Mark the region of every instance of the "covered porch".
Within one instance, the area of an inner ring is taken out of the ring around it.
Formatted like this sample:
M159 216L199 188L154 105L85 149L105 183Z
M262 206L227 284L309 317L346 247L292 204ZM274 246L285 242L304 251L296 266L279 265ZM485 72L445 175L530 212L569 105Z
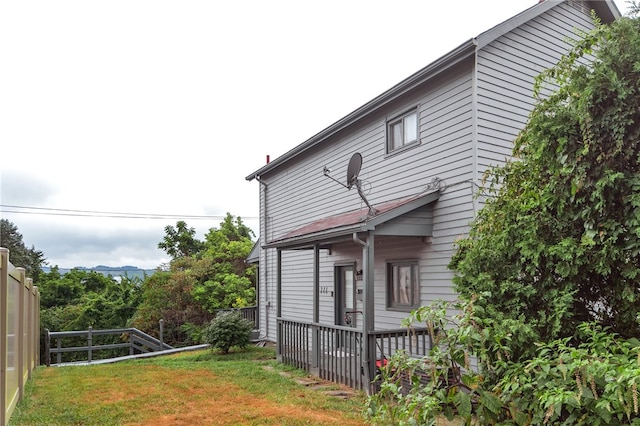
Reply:
M392 201L376 207L375 215L364 209L318 220L293 231L278 239L269 242L263 247L277 249L276 309L277 327L276 345L278 360L305 370L323 379L370 392L375 392L374 380L379 369L394 352L401 349L416 357L427 355L431 347L431 342L427 328L401 329L376 329L374 277L374 266L376 259L375 238L404 237L422 238L426 242L432 235L433 223L433 205L439 197L439 190L406 199ZM362 288L358 290L358 309L346 311L334 298L335 322L320 321L320 250L331 250L335 244L354 244L362 250L357 262L363 268L357 272ZM282 253L287 250L313 250L313 275L311 283L299 283L305 288L311 289L312 307L311 321L288 318L282 307ZM358 316L357 324L351 321L352 316Z

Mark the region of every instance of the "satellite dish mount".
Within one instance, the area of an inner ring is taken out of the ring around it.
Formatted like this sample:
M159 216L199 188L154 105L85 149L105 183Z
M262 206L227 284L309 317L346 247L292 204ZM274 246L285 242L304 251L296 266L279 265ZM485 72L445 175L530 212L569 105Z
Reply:
M359 175L362 165L362 158L361 154L356 152L351 157L348 164L346 178L346 185L330 176L331 170L325 166L323 171L324 175L337 182L349 190L354 186L355 186L360 197L369 209L368 217L375 216L378 212L368 201L362 189L362 184L359 179Z

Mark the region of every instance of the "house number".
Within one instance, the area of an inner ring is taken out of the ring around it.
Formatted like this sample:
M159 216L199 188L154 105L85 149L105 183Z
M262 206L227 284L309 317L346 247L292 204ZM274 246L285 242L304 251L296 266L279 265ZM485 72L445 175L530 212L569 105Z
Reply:
M327 286L321 286L320 289L320 294L329 294L329 287Z

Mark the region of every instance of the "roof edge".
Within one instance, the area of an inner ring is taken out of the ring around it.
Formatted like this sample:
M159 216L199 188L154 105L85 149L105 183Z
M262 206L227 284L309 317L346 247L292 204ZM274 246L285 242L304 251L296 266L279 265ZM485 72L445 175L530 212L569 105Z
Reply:
M351 125L399 97L405 93L451 67L504 34L560 4L568 0L543 0L475 37L468 40L378 96L292 149L244 178L249 182L264 174L273 170L299 155L314 147L329 137ZM605 23L609 23L622 16L612 0L581 0L597 13Z
M476 39L472 38L405 79L383 93L347 115L299 145L244 178L250 181L274 169L300 154L312 148L329 137L375 111L419 85L432 78L476 52Z

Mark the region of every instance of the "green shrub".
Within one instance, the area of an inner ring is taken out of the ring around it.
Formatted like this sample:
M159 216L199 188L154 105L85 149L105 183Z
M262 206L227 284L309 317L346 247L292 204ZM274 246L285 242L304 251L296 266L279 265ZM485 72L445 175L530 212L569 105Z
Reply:
M250 343L250 336L253 326L251 322L242 318L240 314L236 312L221 312L210 323L206 328L204 332L204 341L211 345L212 349L219 349L224 353L228 353L231 346L236 346L242 349L246 348Z
M436 302L415 310L403 324L427 323L434 345L426 357L415 359L400 351L392 357L383 373L379 393L369 398L367 415L374 424L435 424L436 417L459 418L464 424L505 425L587 424L592 425L640 425L640 409L638 398L640 383L640 339L625 339L598 324L584 323L579 325L575 338L564 338L545 343L531 343L534 355L527 360L511 361L507 345L510 336L497 336L492 326L476 317L474 311L479 308L471 303ZM431 379L426 382L419 380L425 376ZM454 308L459 314L448 315ZM499 358L497 362L486 361Z

